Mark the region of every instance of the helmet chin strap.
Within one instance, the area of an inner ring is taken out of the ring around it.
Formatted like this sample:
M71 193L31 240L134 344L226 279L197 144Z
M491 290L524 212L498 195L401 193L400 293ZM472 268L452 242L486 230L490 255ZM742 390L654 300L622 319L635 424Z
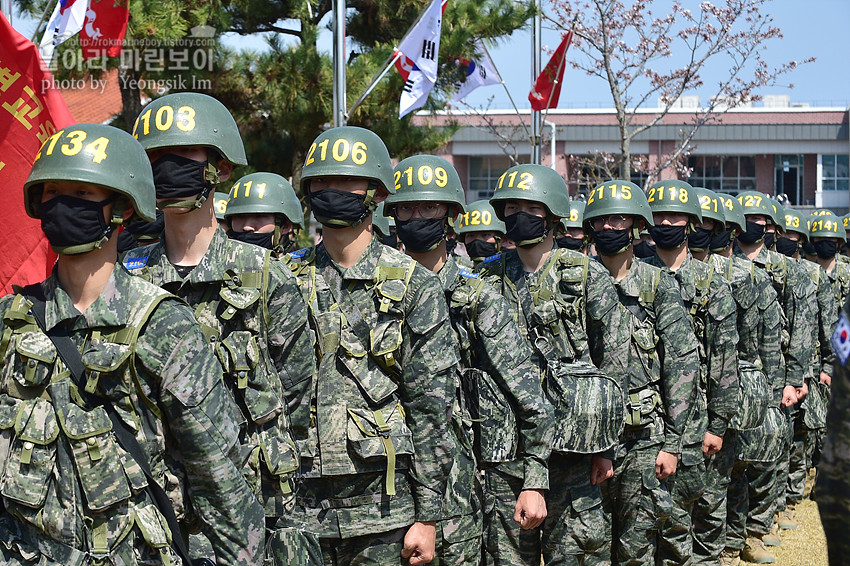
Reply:
M128 202L126 198L118 196L118 193L114 193L112 197L107 200L104 205L114 201L114 205L111 213L109 225L101 238L93 242L69 246L51 246L54 252L60 255L78 255L90 252L96 249L102 249L114 232L116 228L124 224L124 215Z
M157 208L161 210L169 208L182 208L189 209L182 213L186 214L202 207L207 200L215 185L220 182L220 173L217 167L212 163L208 162L205 171L205 182L203 190L193 199L168 199L157 202Z

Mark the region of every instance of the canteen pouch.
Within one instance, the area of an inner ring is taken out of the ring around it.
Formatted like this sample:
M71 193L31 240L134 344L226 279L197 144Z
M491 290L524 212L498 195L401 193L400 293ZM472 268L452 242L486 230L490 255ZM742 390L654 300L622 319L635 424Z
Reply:
M738 367L738 375L739 399L738 410L730 425L735 430L744 430L755 429L761 425L771 401L772 393L765 374L755 365L747 361L739 360Z
M257 424L262 424L275 418L282 410L282 405L278 396L273 390L264 366L260 361L260 352L255 336L249 331L241 330L232 332L216 345L216 352L226 374L230 379L231 388L235 385L238 397L241 397L253 421Z
M477 456L481 462L496 464L510 461L514 459L518 445L518 435L515 411L499 386L482 370L467 368L462 371L461 381L466 392L465 398L469 400L469 410L472 420Z
M772 405L767 410L762 424L756 428L740 431L738 438L738 456L739 460L750 462L773 462L779 458L787 442L787 422L781 409Z
M13 425L14 433L0 486L0 493L6 498L31 508L40 508L44 504L52 479L56 457L56 440L60 431L55 412L50 402L44 399L38 398L19 402ZM3 419L8 420L9 413L7 409ZM4 407L8 406L4 400Z
M615 381L587 362L564 364L554 361L547 364L542 390L554 408L554 420L557 424L553 442L553 451L563 453L576 453L589 454L603 452L616 444L624 426L625 407L621 388Z

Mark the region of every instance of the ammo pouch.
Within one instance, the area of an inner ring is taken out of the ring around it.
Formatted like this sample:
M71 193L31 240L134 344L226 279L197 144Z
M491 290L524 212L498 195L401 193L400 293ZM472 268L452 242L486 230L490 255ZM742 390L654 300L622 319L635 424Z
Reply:
M765 411L765 415L761 425L753 429L741 430L738 436L738 460L752 462L772 462L777 460L785 448L787 441L787 421L783 412L779 407L771 406Z
M618 383L588 362L563 363L549 360L543 380L543 392L554 408L554 422L559 423L555 431L552 449L556 452L589 454L603 452L616 444L624 426L625 414L622 391Z
M809 387L809 393L804 399L801 405L801 409L803 409L803 424L806 429L811 430L818 430L826 427L826 419L828 406L831 393L830 386L820 382L816 376L810 380Z
M758 367L747 361L739 360L738 366L739 400L738 411L730 423L731 428L739 431L757 428L762 424L771 401L772 392L765 375Z
M514 459L518 445L518 437L515 411L501 389L483 370L467 368L462 371L462 386L469 404L469 412L472 419L476 450L479 461L490 464L507 462Z
M624 423L626 426L635 427L647 426L656 421L652 416L662 404L662 399L660 393L651 387L647 387L636 392L629 394L627 402L627 411L624 418Z
M272 388L265 365L262 361L256 337L251 331L237 330L231 332L215 346L217 356L231 382L231 388L238 392L237 396L242 400L253 422L259 425L271 420L282 412L282 405L278 396Z
M411 432L405 422L405 411L399 402L391 402L382 409L348 409L348 420L347 435L349 448L353 455L368 466L375 464L386 468L385 493L391 496L396 495L395 484L395 472L397 467L407 468L408 462L406 457L399 463L399 456L413 457L414 447Z

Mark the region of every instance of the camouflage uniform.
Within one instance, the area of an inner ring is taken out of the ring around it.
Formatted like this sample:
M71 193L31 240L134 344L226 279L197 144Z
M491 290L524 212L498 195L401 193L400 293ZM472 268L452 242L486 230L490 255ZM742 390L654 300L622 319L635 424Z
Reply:
M81 315L54 275L41 284L46 299L45 322L49 330L63 324L82 353L87 372L86 395L68 376L53 344L41 331L28 313L29 303L12 294L0 301L3 370L0 382L0 490L4 511L0 513L0 560L4 564L94 564L99 555L114 564L149 564L179 560L168 551L171 533L144 488L146 480L141 468L115 439L106 409L94 405L93 399L113 404L117 415L134 431L155 477L160 477L185 528L198 519L221 564L257 565L263 544L263 512L240 474L241 458L238 440L240 415L220 379L221 369L189 308L158 288L128 274L117 264L102 293Z
M850 336L848 321L850 310L846 301L832 339L836 355L836 361L832 384L832 393L827 418L829 425L826 430L826 437L819 469L817 503L827 541L830 564L846 564L850 555L850 539L847 535L850 522L850 452L850 389L847 370Z
M549 404L543 399L538 368L530 362L531 351L521 336L505 299L474 274L460 268L450 255L448 261L438 273L450 307L450 317L460 344L464 370L462 399L470 404L462 412L472 416L475 432L475 448L478 459L487 476L499 474L499 464L513 460L522 463L521 490L549 490L547 463L550 452L552 425ZM472 466L465 486L454 477L460 463L454 464L447 489L447 514L452 531L443 535L450 544L444 544L440 559L445 564L480 563L481 554L455 552L454 548L480 550L482 510L474 506L481 501L480 478L475 471L475 459L471 453L461 460ZM499 538L506 537L515 541L522 536L520 527L513 520L515 500L497 501L487 499L484 513L486 562L511 563L499 554ZM457 453L465 453L473 447L462 446ZM459 425L459 415L453 424Z
M777 295L784 317L783 345L788 344L783 350L786 371L784 384L774 384L777 397L781 400L781 388L787 386L802 387L803 381L809 374L811 361L814 354L814 346L811 324L812 316L809 297L815 295L814 285L803 267L781 254L762 248L753 260L755 265L765 270L770 277ZM753 462L748 467L749 487L749 503L746 528L747 535L760 538L770 532L779 503L784 507L784 487L786 483L788 460L792 432L788 418L788 411L783 409L787 428L785 448L777 463ZM734 255L741 257L746 257L736 245Z
M403 254L373 239L354 265L344 269L332 261L323 245L298 251L288 258L310 310L310 319L318 338L319 369L292 417L299 420L293 428L300 448L302 481L293 511L282 520L293 527L302 527L319 535L326 564L381 564L398 563L406 530L416 521L435 521L442 517L443 496L455 449L449 430L455 401L455 377L459 359L457 341L449 323L445 299L438 278Z
M204 258L183 278L167 259L164 242L129 251L124 258L124 265L133 273L184 299L192 306L208 340L214 347L225 374L225 383L242 411L244 426L240 436L242 469L247 481L263 505L269 527L274 531L276 520L290 511L294 503L292 478L298 467L297 450L290 429L290 414L294 426L303 426L309 418L306 411L296 416L295 411L304 410L302 400L307 396L315 366L313 349L314 337L307 325L307 310L294 277L284 264L270 258L270 252L262 248L229 239L220 228L215 233ZM282 531L270 539L272 553L290 537L299 538L298 533Z
M628 311L632 337L629 352L629 393L627 425L615 450L614 477L603 485L607 503L611 505L613 533L612 562L624 566L654 564L656 541L660 527L671 514L673 503L667 488L656 478L656 459L660 450L679 456L682 451L683 436L698 383L699 370L698 347L692 323L685 309L676 283L667 271L634 260L627 275L615 283L621 302Z
M736 347L738 338L734 303L729 285L712 267L696 260L688 253L687 258L674 274L685 304L693 320L699 345L701 371L700 382L684 434L682 456L676 473L667 480L675 505L670 519L663 529L657 555L659 564L685 564L693 554L692 516L695 503L704 494L706 486L706 463L702 451L702 445L706 431L723 438L736 411L738 396ZM670 271L657 255L645 260L652 265Z
M611 277L599 264L572 250L554 248L541 269L534 273L525 273L516 249L486 260L479 265L483 277L506 297L526 339L533 345L548 348L545 356L536 346L531 357L543 372L548 363L591 362L602 371L621 382L625 391L630 335ZM603 514L600 486L590 484L591 455L554 452L549 459L550 489L547 499L548 515L540 531L523 531L515 556L507 556L511 550L499 548L499 555L510 563L539 566L541 553L547 565L604 563L610 560L610 534ZM500 465L500 474L487 474L486 494L489 500L515 501L522 486L522 464L516 461ZM556 441L562 430L555 430ZM513 519L502 517L503 524Z

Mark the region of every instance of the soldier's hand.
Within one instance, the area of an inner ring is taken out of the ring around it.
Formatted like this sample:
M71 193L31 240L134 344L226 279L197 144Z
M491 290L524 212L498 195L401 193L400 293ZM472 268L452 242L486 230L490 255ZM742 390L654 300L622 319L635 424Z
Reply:
M706 431L703 443L703 452L706 456L714 454L720 451L722 447L723 442L723 438Z
M662 450L657 454L655 470L657 479L662 480L676 472L678 460L678 456L674 454L669 453Z
M547 515L547 510L543 490L538 490L531 489L521 491L515 507L515 513L513 519L523 529L533 529L539 526L543 522Z
M612 460L596 455L592 456L591 483L593 485L600 484L613 476L613 464Z
M795 389L796 403L802 401L808 393L809 389L808 384L808 379L805 379L803 385L803 386Z
M826 384L827 386L831 386L831 377L830 375L825 373L826 372L821 372L819 377L820 383Z
M405 536L401 557L409 560L410 565L428 564L435 558L436 521L428 521L426 522L415 522L408 530Z
M790 385L786 385L783 390L782 399L781 403L783 407L788 408L796 404L797 400L796 388Z

